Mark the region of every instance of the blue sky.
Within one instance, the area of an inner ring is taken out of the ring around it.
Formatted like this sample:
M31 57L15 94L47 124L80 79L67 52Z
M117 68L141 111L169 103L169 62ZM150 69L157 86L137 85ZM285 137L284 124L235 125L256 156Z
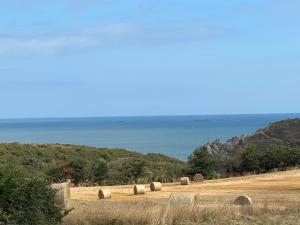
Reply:
M1 118L30 117L56 117L142 115L221 114L300 112L300 0L225 0L47 0L0 0L0 84Z

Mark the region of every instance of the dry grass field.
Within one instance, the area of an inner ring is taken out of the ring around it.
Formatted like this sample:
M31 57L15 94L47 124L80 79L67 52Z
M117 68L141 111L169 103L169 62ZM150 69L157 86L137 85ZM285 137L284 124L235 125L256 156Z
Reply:
M159 192L150 192L148 184L146 195L133 196L133 185L106 187L101 187L110 189L112 192L112 199L108 200L98 200L97 194L100 187L76 187L71 189L71 196L72 200L70 204L74 209L65 219L65 225L116 224L198 224L279 224L300 224L300 170L289 171L258 175L206 181L202 183L192 183L188 186L183 186L178 183L163 184L163 189ZM174 212L169 212L165 221L161 221L167 204L168 198L172 192L184 192L197 193L199 197L196 208L190 209L183 208ZM252 199L254 205L250 208L238 207L231 204L238 195L249 195Z

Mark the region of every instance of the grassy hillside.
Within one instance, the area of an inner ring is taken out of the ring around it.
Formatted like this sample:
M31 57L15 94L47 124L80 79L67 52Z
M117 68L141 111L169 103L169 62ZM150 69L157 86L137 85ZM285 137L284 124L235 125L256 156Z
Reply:
M270 136L284 140L286 142L291 143L289 144L300 146L300 119L289 119L291 120L279 121L281 122L276 122L272 124L264 130L265 133Z
M233 138L224 143L218 140L209 143L201 146L194 151L189 158L189 163L191 166L190 174L200 173L200 172L209 177L213 177L242 174L249 172L256 172L256 173L269 171L275 169L286 169L289 167L296 167L300 165L300 119L290 119L273 123L265 128L257 130L253 135L236 137Z
M273 144L284 144L295 147L300 147L300 119L289 119L291 120L286 120L273 123L266 127L266 128L258 130L255 134L250 136L246 138L245 144L254 144L258 147L257 148L263 151L264 150L270 145Z
M8 144L0 144L0 166L15 166L20 167L29 173L40 174L45 174L57 182L71 179L76 183L85 183L116 184L139 183L148 182L153 180L170 181L181 176L186 164L176 159L159 154L149 154L145 155L140 153L131 152L121 149L116 149L96 148L84 146L70 145L45 145L27 144L12 143Z

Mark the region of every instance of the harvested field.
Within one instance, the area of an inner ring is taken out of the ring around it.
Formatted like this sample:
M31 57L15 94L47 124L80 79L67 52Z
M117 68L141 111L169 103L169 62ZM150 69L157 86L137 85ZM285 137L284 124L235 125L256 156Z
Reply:
M180 185L180 183L174 183L162 184L162 190L159 192L151 192L149 184L146 187L146 195L133 196L133 185L102 187L101 188L110 189L112 193L112 198L105 201L124 201L147 200L167 200L172 192L185 192L198 193L203 204L207 205L211 204L213 205L218 204L231 203L238 195L249 195L252 199L254 203L259 203L264 204L265 201L271 202L280 205L283 200L285 203L292 202L290 203L299 202L300 204L300 170L289 171L258 175L231 178L215 180L205 181L201 183L192 183L187 186ZM98 192L100 187L73 187L71 190L71 200L98 201Z
M156 225L165 225L169 224L176 225L196 225L200 224L207 225L251 225L255 224L274 225L296 225L300 224L300 170L287 171L269 174L224 179L208 181L201 183L192 183L187 186L180 185L180 183L166 184L162 184L162 191L156 192L151 192L148 184L146 187L147 190L145 195L134 195L133 190L133 185L129 185L108 187L101 187L110 189L112 193L112 199L102 200L98 200L98 191L100 187L74 187L71 190L71 196L72 200L70 206L75 209L64 219L64 225ZM197 193L197 199L196 204L193 208L187 207L175 210L168 210L168 198L172 192ZM247 195L252 198L253 204L250 208L246 208L232 204L239 195Z

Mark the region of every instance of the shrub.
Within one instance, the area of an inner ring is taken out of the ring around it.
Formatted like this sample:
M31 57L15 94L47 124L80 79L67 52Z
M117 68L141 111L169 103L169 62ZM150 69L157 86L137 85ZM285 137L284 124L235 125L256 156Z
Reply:
M293 148L283 145L271 145L267 150L262 161L262 165L267 171L271 170L275 168L282 169L286 169L287 167L291 167L296 166L300 164L300 151L297 149Z
M260 153L257 149L255 145L250 145L246 147L242 154L242 159L240 167L241 167L241 171L249 172L252 171L258 172L261 168L260 167L261 154Z
M54 193L49 186L47 182L44 178L31 178L14 169L1 169L0 171L0 224L15 225L15 224L30 225L52 225L59 224L61 221L63 216L59 207L54 204Z
M218 168L220 163L216 156L212 154L211 154L205 149L200 149L202 150L195 151L191 157L189 159L190 169L188 173L191 175L194 175L198 173L203 174L203 176L207 179L211 179L215 178L219 176L216 172Z

